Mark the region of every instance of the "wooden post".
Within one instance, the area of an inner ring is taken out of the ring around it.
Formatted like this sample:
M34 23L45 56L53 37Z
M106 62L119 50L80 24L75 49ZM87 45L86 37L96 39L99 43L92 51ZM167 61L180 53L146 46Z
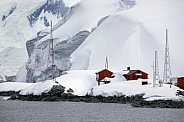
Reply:
M100 81L98 81L98 85L100 85Z

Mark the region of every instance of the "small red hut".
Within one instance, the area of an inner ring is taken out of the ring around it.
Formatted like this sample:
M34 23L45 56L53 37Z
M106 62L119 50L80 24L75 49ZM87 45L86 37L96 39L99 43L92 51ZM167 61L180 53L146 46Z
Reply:
M100 84L100 82L104 82L105 84L110 83L110 80L105 79L107 78L111 78L115 77L111 75L115 74L107 69L104 69L100 71L95 73L96 75L96 80L98 83L99 86Z
M140 78L143 79L148 79L148 74L140 70L130 70L130 69L129 67L127 71L129 71L127 73L123 75L127 80L136 80Z
M177 81L177 86L182 89L184 90L184 77L179 77Z

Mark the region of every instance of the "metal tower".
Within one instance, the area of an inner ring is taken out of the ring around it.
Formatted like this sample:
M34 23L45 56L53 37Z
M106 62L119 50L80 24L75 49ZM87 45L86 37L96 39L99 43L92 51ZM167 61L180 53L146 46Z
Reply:
M155 62L154 67L154 77L155 83L159 83L161 88L162 83L161 85L161 83L159 73L158 59L157 51L155 51L155 60L154 64Z
M164 66L163 81L165 83L171 83L172 74L171 73L170 59L169 52L168 37L168 32L166 28L166 39L165 54L165 61Z
M52 76L51 74L53 81L55 81L55 74L54 76L56 65L55 67L54 58L54 53L53 48L54 50L53 38L53 34L52 21L51 22L50 36L49 47L48 59L47 66L47 70L48 68L51 69ZM48 74L46 74L50 76L49 77L51 76Z

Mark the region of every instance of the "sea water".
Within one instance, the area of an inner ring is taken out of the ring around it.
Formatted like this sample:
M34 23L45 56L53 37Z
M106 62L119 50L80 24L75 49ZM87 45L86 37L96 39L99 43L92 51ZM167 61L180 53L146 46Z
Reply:
M163 108L165 109L159 108L134 108L132 107L128 104L124 104L102 103L94 103L72 102L46 102L24 101L20 101L4 100L3 97L0 97L0 122L184 122L184 109L169 109Z

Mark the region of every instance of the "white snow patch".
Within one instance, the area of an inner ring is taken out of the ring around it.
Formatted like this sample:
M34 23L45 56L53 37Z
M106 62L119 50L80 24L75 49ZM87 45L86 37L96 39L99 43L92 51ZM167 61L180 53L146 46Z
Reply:
M74 5L81 1L82 0L63 0L65 4L69 7L73 6Z
M95 86L92 91L89 92L89 94L91 94L95 96L101 95L106 97L109 96L119 96L123 95L128 96L140 95L144 95L143 98L145 98L147 100L152 100L165 99L163 100L170 99L182 99L182 98L175 95L175 94L177 90L182 90L177 87L172 85L171 89L169 84L164 84L163 87L158 87L160 86L153 87L152 83L151 85L151 80L148 81L148 85L142 85L142 81L146 81L145 80L139 79L140 80L125 81L113 83L103 85L99 86Z
M51 89L53 86L54 85L59 85L52 81L45 81L47 82L42 82L36 83L24 89L19 93L22 95L31 95L29 94L36 95L41 95L43 93L48 93Z
M27 83L13 82L7 82L3 83L0 83L0 92L4 92L13 91L18 92L16 91L21 91L22 89L26 89L25 88L30 86L34 84L32 83Z
M64 75L58 78L57 79L58 82L65 87L66 87L66 90L70 88L74 90L74 94L81 96L82 96L86 95L88 91L92 88L97 85L95 73L96 71L80 70L78 71L67 71L67 74Z

